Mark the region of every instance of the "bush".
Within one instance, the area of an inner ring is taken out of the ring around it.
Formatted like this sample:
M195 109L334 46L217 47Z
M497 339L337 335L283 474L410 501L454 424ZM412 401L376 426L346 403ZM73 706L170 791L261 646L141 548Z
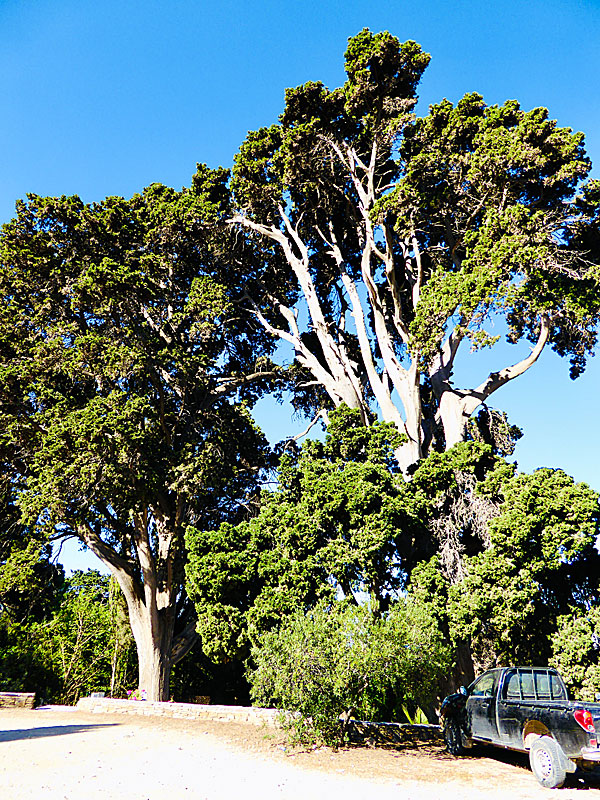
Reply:
M256 667L248 673L252 699L256 704L272 706L290 712L286 724L296 741L309 742L340 743L347 735L346 721L352 716L369 721L385 716L402 719L406 705L414 708L427 704L435 694L436 680L449 668L449 653L442 643L436 624L424 608L405 600L398 602L383 618L378 618L367 606L359 607L338 603L317 605L311 612L294 614L279 630L263 634L252 653Z

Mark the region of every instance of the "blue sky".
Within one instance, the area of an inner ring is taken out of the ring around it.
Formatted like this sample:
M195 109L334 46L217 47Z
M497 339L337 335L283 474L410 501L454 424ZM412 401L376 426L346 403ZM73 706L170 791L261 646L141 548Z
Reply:
M588 151L600 171L600 1L552 0L479 2L324 0L319 2L166 0L0 0L0 106L4 112L0 133L0 223L12 217L15 200L29 191L44 195L78 194L87 202L109 195L129 196L155 180L178 188L188 184L197 162L228 166L247 131L275 121L282 108L284 88L317 79L332 87L344 82L343 55L348 38L365 26L419 42L433 57L420 88L420 110L445 97L455 101L468 91L479 91L490 104L516 97L525 108L544 104L560 123L585 132ZM556 465L600 490L598 399L600 388L600 359L592 359L584 377L570 382L567 364L548 352L531 372L499 392L495 401L526 433L515 454L522 469ZM259 420L272 440L282 438L290 429L289 410L263 403ZM498 360L476 362L475 373L522 358L522 352L493 355Z

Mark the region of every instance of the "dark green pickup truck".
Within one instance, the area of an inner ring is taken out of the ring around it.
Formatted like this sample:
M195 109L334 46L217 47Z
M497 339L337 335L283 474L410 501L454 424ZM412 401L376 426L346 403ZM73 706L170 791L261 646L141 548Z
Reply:
M564 783L567 773L575 772L577 768L592 769L600 765L600 704L575 701L569 701L564 683L557 671L547 668L511 667L493 669L483 674L467 688L447 697L442 704L441 714L447 747L452 754L459 755L476 743L484 743L521 751L528 751L532 770L540 783L547 788L558 788Z

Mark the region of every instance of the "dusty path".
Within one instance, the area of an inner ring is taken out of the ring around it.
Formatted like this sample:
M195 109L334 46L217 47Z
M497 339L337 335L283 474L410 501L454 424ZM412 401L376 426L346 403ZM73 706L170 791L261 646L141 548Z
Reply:
M308 753L289 752L274 732L243 725L195 722L114 715L86 714L79 711L16 711L0 709L0 800L177 800L248 800L259 799L317 800L341 797L351 800L529 800L554 797L558 800L600 800L600 789L571 788L552 793L539 787L520 755L499 753L500 757L452 759L439 748L412 750L372 750L360 748L335 753L325 749Z

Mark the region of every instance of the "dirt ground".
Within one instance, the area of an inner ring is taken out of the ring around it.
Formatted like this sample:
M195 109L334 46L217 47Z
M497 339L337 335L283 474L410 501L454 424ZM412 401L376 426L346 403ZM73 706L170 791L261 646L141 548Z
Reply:
M335 752L326 748L309 751L288 748L280 732L251 725L189 721L160 718L84 713L70 708L32 711L0 709L0 800L185 800L231 800L235 797L295 800L343 797L347 800L442 800L534 800L549 797L550 790L541 789L529 770L526 756L493 749L462 758L451 758L438 744L394 749L355 747ZM562 800L600 800L600 784L590 785L573 778L568 787L553 793Z

